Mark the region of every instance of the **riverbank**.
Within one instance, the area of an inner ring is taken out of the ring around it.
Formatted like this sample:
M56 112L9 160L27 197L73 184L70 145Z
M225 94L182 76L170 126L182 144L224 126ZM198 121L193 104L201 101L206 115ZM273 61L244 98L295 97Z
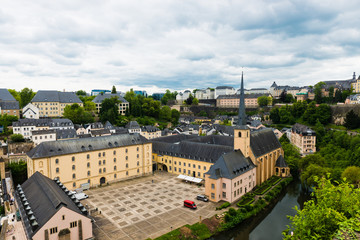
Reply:
M277 181L272 178L262 185L272 185L265 191L259 191L260 187L257 187L258 191L254 190L254 191L243 196L238 203L233 205L228 211L220 215L216 215L211 218L205 219L198 223L191 225L186 225L180 228L174 230L155 239L157 240L188 239L207 239L222 232L228 231L238 226L242 223L247 222L269 208L272 207L277 198L293 180L292 178L285 178L280 181ZM256 195L257 192L260 195Z

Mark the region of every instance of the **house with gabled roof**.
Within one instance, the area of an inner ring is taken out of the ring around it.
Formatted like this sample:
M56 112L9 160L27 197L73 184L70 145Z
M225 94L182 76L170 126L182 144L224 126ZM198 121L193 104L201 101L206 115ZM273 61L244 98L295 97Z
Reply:
M80 240L93 239L91 218L89 216L88 210L76 198L73 193L68 190L57 178L53 180L45 176L38 172L36 172L22 184L16 187L15 196L16 204L18 208L26 235L28 239L38 240L43 239L49 240L58 239L65 239Z

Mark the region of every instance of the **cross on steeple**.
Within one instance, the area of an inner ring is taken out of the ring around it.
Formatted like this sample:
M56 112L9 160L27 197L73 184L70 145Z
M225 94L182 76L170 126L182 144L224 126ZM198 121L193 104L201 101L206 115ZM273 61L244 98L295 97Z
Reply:
M238 119L237 126L246 126L246 115L245 111L244 88L243 77L243 73L242 71L241 80L240 97L240 102L239 106Z

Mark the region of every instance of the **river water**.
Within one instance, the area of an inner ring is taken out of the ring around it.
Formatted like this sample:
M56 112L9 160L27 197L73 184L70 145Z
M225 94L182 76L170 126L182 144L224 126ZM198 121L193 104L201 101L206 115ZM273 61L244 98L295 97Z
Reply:
M294 207L302 208L305 201L309 199L309 193L302 189L300 181L297 180L288 185L286 189L270 207L252 219L244 221L237 227L229 231L224 232L209 239L212 240L278 240L282 239L282 233L290 222L287 216L289 215L294 216L296 213Z

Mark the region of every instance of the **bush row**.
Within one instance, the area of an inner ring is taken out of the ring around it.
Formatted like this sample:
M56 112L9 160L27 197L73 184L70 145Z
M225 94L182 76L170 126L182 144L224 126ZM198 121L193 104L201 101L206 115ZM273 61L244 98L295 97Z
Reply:
M230 206L230 203L228 202L223 203L220 207L215 208L217 209L215 210L220 210L226 208Z

